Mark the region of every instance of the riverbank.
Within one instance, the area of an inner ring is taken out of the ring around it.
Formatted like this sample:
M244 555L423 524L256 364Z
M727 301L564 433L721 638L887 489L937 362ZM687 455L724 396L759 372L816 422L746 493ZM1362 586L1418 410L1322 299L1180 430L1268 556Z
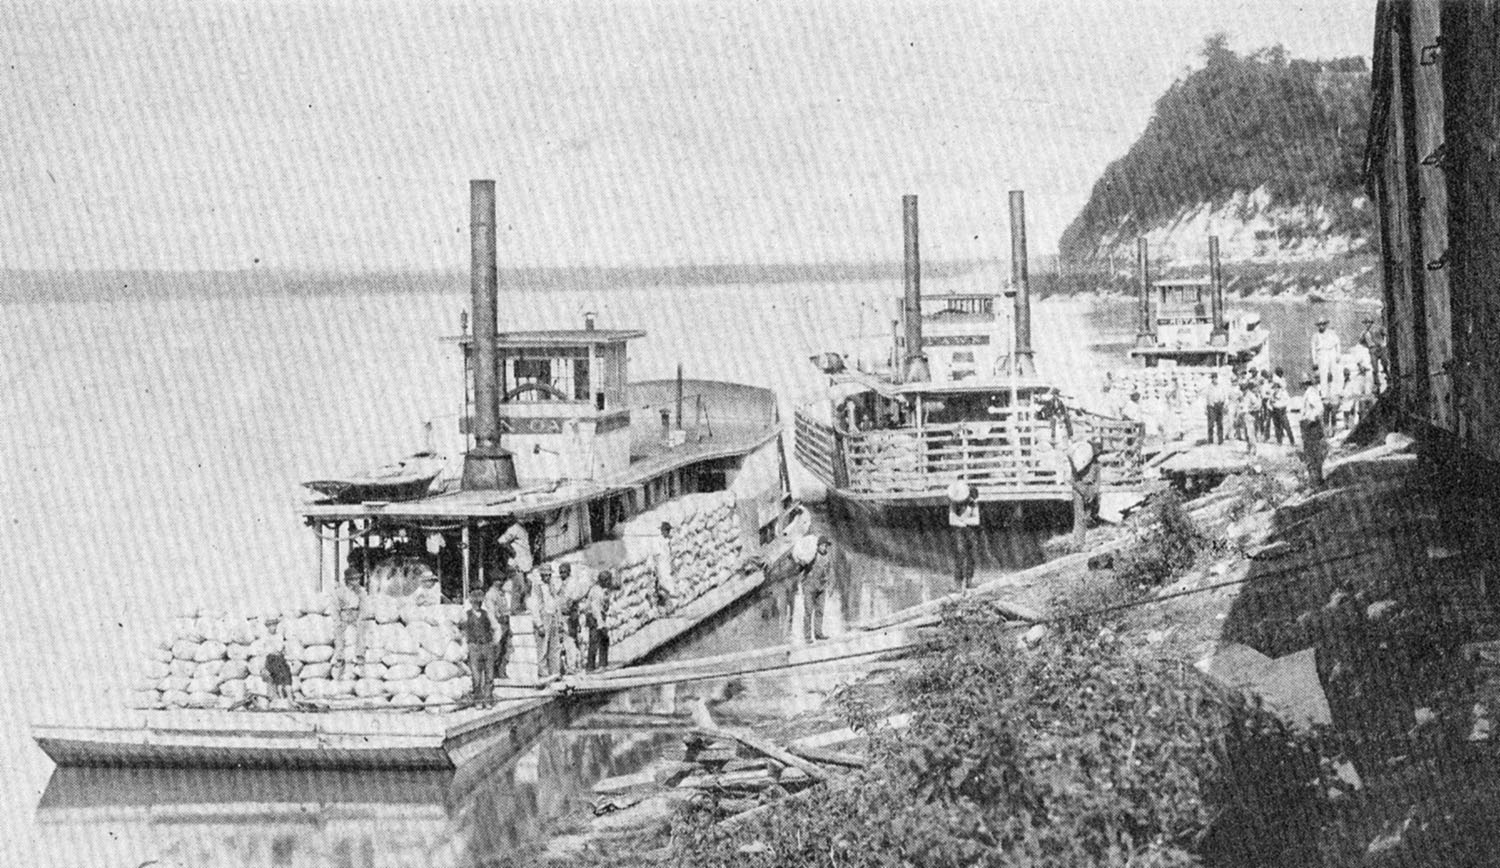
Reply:
M1284 458L1185 506L1167 498L1092 542L1088 553L1052 562L1053 568L943 607L941 627L926 645L832 695L820 708L789 720L756 722L759 735L783 744L848 725L857 738L836 748L866 759L867 769L831 771L828 783L727 827L723 806L701 798L648 832L640 848L574 852L568 860L584 864L668 861L673 864L873 864L894 858L922 864L1474 864L1485 822L1500 802L1490 716L1500 699L1491 668L1500 662L1500 620L1485 591L1494 584L1473 524L1456 525L1452 516L1478 513L1428 484L1407 444L1336 456L1323 491L1307 491L1294 458ZM1036 628L1004 617L1030 608L1048 623ZM910 714L900 730L873 724Z

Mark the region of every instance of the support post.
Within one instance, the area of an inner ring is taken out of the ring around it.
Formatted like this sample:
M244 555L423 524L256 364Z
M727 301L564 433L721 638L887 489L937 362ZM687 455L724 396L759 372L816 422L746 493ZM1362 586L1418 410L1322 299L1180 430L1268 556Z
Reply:
M1148 243L1144 235L1137 238L1137 265L1139 316L1140 320L1136 343L1138 347L1154 346L1156 342L1154 323L1151 316L1151 286L1149 274Z
M463 526L461 532L462 580L462 602L467 605L470 588L471 566L471 530L467 521Z
M324 591L326 574L325 557L325 549L321 524L315 523L313 526L315 542L317 547L317 569L316 590L320 592Z
M1219 239L1215 236L1209 236L1209 253L1212 325L1210 343L1217 346L1226 346L1228 342L1228 332L1225 320L1225 308L1224 289L1220 262Z

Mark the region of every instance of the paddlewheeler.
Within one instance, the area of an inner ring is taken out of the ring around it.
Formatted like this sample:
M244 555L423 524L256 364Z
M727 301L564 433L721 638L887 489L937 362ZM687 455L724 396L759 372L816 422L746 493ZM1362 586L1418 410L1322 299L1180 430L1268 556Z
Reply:
M412 498L352 500L346 488L300 507L301 519L317 539L318 559L306 598L257 616L200 611L183 615L153 653L128 705L102 722L42 722L32 726L36 743L59 765L302 768L451 768L513 751L555 720L570 690L539 671L537 645L529 613L511 617L508 669L489 702L473 703L458 624L468 590L484 587L517 559L571 566L575 584L557 589L562 598L580 597L604 568L616 576L608 617L611 669L639 662L767 582L806 527L807 515L791 500L775 396L768 389L688 378L630 383L627 347L644 331L597 328L591 317L578 329L500 332L493 181L474 181L472 193L472 332L450 340L462 359L465 396L460 430L467 443L461 473ZM290 706L265 701L264 654L278 635L295 674ZM369 586L357 627L339 626L330 594L351 572Z
M840 353L825 353L813 359L829 377L827 397L798 410L795 419L795 455L826 486L833 503L882 520L904 509L947 508L949 487L964 482L976 490L980 504L1037 505L1069 503L1072 497L1071 473L1066 454L1070 442L1097 440L1103 445L1106 481L1119 484L1139 471L1142 425L1070 406L1047 379L1038 375L1030 340L1030 303L1027 283L1023 199L1019 191L1011 194L1012 270L1010 291L922 294L916 196L904 197L905 264L903 297L889 357L881 364L849 369ZM1004 314L1006 296L1014 300L1009 322Z
M1146 422L1148 433L1166 440L1179 439L1204 428L1203 395L1215 373L1225 385L1240 370L1270 371L1269 332L1255 311L1227 312L1217 237L1208 238L1208 275L1200 278L1152 279L1146 238L1138 239L1137 256L1138 291L1137 298L1138 324L1135 344L1127 356L1136 363L1107 373L1104 388L1104 410Z

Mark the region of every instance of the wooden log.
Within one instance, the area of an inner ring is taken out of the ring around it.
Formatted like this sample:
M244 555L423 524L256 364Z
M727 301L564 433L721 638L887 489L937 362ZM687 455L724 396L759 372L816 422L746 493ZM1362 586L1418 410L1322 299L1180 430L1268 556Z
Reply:
M779 745L748 731L736 729L719 729L702 733L710 738L724 738L733 739L744 745L789 767L800 769L816 781L827 780L827 774L815 764L795 755Z
M811 747L799 747L794 745L789 748L791 752L806 759L826 764L837 765L850 768L864 768L867 764L864 758L850 754Z

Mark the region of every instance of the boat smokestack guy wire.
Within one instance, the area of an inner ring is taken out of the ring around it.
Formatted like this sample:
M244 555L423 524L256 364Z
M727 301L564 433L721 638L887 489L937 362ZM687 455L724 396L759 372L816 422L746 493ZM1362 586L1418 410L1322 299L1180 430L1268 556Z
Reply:
M902 382L925 382L931 379L923 349L920 274L918 211L918 197L910 194L903 196L904 270L904 289L902 318L905 355L902 361Z
M518 488L513 455L500 446L500 399L498 361L498 294L495 181L491 180L471 180L471 310L475 391L474 444L465 457L461 489L506 491Z

